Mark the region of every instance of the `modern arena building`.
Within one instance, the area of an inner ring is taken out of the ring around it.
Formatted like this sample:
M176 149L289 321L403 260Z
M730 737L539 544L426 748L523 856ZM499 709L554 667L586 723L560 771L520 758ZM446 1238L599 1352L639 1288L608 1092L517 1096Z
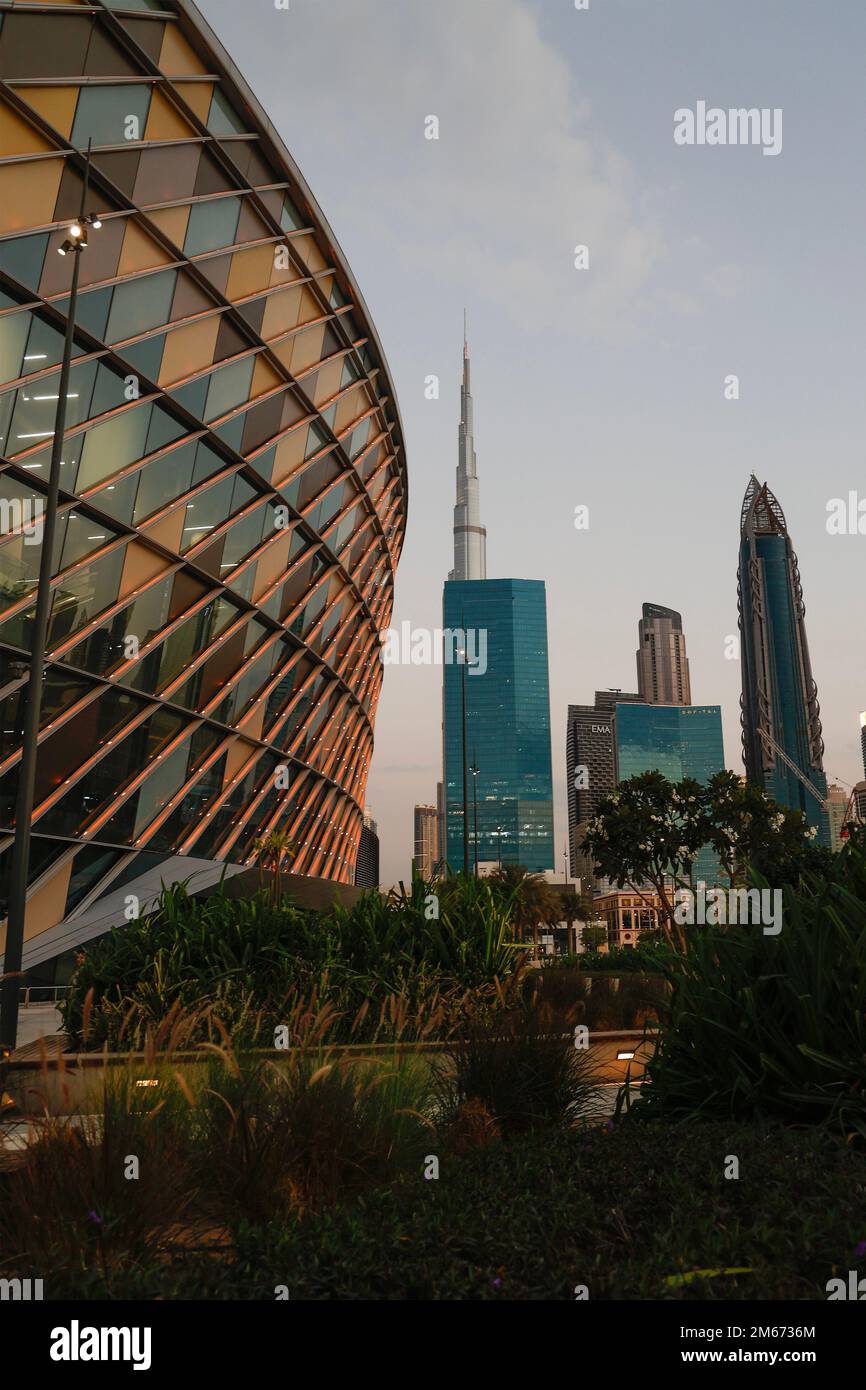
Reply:
M207 882L254 862L262 839L283 832L292 846L287 870L352 884L382 671L378 633L389 624L406 519L407 485L403 437L394 389L375 329L340 248L289 152L199 12L184 0L112 3L0 5L0 698L0 909L6 906L43 514L73 258L59 253L78 214L88 143L93 142L87 207L102 225L88 229L74 328L32 833L23 968L49 973L52 963L122 918L124 901L152 898L162 879Z

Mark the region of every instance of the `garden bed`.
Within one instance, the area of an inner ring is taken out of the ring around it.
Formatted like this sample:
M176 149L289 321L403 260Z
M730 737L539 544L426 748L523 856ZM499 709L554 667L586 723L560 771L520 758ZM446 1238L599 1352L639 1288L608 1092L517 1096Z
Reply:
M438 1180L426 1181L421 1167L388 1190L373 1191L353 1203L294 1222L243 1225L213 1249L181 1247L105 1278L96 1265L55 1268L46 1284L45 1298L146 1298L272 1300L280 1294L295 1300L574 1300L582 1286L591 1300L626 1299L717 1300L827 1299L826 1281L853 1268L866 1272L866 1158L823 1133L720 1123L666 1127L627 1120L610 1127L529 1135L462 1157L442 1155ZM740 1176L735 1181L724 1177L728 1154L739 1158Z

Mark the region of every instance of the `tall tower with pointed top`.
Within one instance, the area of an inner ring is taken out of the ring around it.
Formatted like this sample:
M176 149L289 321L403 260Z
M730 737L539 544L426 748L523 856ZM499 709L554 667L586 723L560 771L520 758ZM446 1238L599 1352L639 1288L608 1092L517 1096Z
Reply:
M461 414L458 436L458 463L456 473L456 501L454 509L454 566L448 576L450 580L480 580L486 578L486 529L481 525L479 491L474 440L474 410L470 379L470 359L464 316L463 375L461 389Z
M742 679L741 716L744 760L748 779L761 786L779 803L801 810L823 843L829 844L829 825L825 809L827 783L823 768L823 741L816 684L813 679L804 621L805 609L798 565L781 505L766 484L751 476L741 510L738 584Z

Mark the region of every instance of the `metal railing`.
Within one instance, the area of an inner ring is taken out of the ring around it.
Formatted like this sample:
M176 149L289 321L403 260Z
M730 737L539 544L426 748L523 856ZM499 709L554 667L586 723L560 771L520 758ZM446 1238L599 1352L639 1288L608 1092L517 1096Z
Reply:
M36 985L36 986L22 986L19 1002L19 1008L26 1008L41 1004L56 1004L59 998L65 996L69 989L69 985Z

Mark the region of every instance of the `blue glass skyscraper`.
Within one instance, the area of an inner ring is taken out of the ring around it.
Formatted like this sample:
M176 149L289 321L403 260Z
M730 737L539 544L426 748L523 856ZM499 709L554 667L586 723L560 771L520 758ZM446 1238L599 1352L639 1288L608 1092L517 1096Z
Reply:
M615 746L617 782L648 771L659 771L673 783L689 778L704 784L725 766L720 705L674 705L618 703L615 710ZM707 847L700 851L694 865L695 882L715 883L718 875L718 859L712 850Z
M464 867L464 691L465 699L466 808L470 871L474 864L477 823L477 861L518 864L535 873L554 868L553 817L546 600L544 581L500 579L496 580L450 580L445 583L443 601L444 653L443 741L446 857L450 870L459 871ZM470 664L462 666L459 653L466 650Z
M829 820L825 810L827 783L823 768L823 743L817 689L812 674L804 622L805 610L797 560L780 504L767 487L752 476L742 504L738 580L742 677L741 717L744 760L748 779L761 786L779 803L802 811L822 843L830 844Z

